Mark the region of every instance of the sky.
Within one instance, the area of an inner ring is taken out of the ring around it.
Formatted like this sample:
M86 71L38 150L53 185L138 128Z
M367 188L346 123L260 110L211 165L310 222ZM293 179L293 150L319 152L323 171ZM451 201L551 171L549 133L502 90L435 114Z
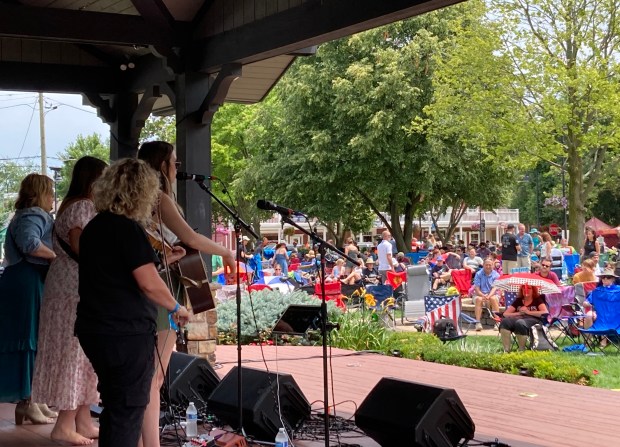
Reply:
M0 91L0 163L8 158L19 164L26 164L31 161L35 166L40 166L40 130L38 100L38 94L34 92ZM44 93L45 127L45 136L48 167L60 166L59 154L80 135L86 136L95 133L99 134L105 139L109 137L109 126L98 117L94 108L82 105L82 95L76 95Z

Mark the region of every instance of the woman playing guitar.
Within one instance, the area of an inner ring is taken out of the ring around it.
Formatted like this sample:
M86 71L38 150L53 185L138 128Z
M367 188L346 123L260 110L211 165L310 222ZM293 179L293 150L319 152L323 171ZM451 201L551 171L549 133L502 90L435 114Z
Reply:
M236 271L234 256L233 252L208 238L194 231L184 219L172 193L171 183L176 177L178 164L173 145L162 141L154 141L143 143L138 152L138 158L143 160L160 174L160 189L159 200L153 214L153 220L158 221L160 215L162 231L171 245L180 242L190 249L209 254L221 256L228 272L233 276ZM156 356L160 357L161 363L156 359L156 372L154 376L150 394L150 400L145 413L142 431L142 447L159 447L159 428L160 390L176 339L169 326L163 323L158 324L158 339ZM169 240L174 236L178 240Z

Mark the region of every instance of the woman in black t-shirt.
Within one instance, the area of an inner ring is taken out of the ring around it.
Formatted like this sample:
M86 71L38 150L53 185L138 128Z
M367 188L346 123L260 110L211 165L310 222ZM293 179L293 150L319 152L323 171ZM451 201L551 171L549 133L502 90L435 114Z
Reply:
M525 350L525 346L529 333L531 327L540 322L541 316L549 312L543 298L539 293L538 288L527 285L522 286L516 299L505 311L499 327L503 345L505 352L510 352L512 342L511 333L515 333L517 340L519 352Z
M177 323L185 324L189 317L188 311L177 303L158 274L155 265L157 258L148 240L142 224L148 219L157 196L158 177L144 162L134 159L124 159L108 167L93 186L94 204L99 213L85 227L80 238L79 289L80 301L77 308L75 332L86 355L91 362L98 377L103 409L100 419L100 447L135 447L139 439L154 369L154 355L156 339L156 305L165 307ZM175 256L182 256L184 252L177 252Z

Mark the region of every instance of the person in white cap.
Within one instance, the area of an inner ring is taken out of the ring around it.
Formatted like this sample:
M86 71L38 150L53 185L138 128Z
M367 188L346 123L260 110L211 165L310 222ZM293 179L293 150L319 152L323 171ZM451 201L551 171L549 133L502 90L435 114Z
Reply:
M242 245L240 255L242 259L246 259L246 260L252 257L252 256L249 252L247 245L250 240L249 237L248 237L244 235L242 238Z

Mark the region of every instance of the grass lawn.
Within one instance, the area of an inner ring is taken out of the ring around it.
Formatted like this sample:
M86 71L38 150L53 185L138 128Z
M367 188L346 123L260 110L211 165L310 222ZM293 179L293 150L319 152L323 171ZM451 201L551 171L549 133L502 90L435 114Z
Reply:
M573 362L591 371L593 375L593 381L592 386L611 389L618 389L620 392L620 355L608 347L606 355L589 355L582 352L553 352L552 355L558 358L568 358ZM501 353L502 349L501 342L498 336L487 336L477 335L465 338L462 343L460 342L449 343L445 345L446 349L461 351L493 353ZM571 345L565 342L560 347Z

